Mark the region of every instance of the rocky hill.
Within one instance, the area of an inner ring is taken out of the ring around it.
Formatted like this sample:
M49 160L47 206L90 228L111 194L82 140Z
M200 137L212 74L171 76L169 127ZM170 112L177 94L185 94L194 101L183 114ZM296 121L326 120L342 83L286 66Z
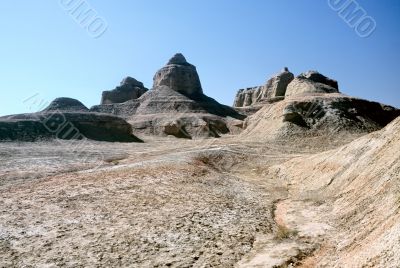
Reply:
M90 110L77 100L68 98L59 98L55 100L46 108L41 112L29 114L23 114L6 116L0 118L0 141L36 141L50 139L63 139L67 140L74 139L89 139L101 141L120 142L137 142L142 140L133 135L131 125L121 118L111 115L88 112Z
M394 107L348 96L339 92L338 82L315 71L310 71L301 74L295 78L287 69L270 79L265 86L243 91L239 90L235 102L236 110L250 115L245 121L245 129L240 136L250 139L256 138L264 140L269 139L293 141L313 137L324 137L328 139L327 143L341 140L345 136L349 141L355 137L381 129L389 123L400 114L400 110ZM245 101L241 101L244 97Z
M155 74L153 88L137 99L118 104L101 105L92 107L90 111L108 113L123 117L131 123L135 132L151 135L159 135L163 136L170 135L181 138L210 137L218 137L222 134L233 133L240 131L242 124L241 120L246 117L240 114L232 108L221 104L209 97L203 94L203 92L198 74L195 66L187 62L185 58L182 54L177 54L168 61L168 63Z

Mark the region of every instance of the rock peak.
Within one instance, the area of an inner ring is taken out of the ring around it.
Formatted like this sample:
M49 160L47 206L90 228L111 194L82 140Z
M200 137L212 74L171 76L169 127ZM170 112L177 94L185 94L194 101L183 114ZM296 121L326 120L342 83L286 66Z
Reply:
M147 92L148 89L144 87L143 83L130 76L126 76L121 82L119 87L118 85L115 89L107 91L103 91L102 96L101 103L102 105L106 104L123 103L127 101L137 99Z
M143 87L143 83L137 80L136 79L129 76L126 77L122 80L120 84L121 86L130 85L138 87Z
M48 107L43 110L43 112L59 111L80 112L84 111L84 112L88 111L88 108L83 104L79 101L75 99L64 97L59 97L61 98L57 98L50 103Z
M167 65L162 68L155 74L153 88L156 89L162 86L166 86L175 91L188 95L199 94L203 93L200 80L195 66L187 62L185 58L182 54L179 53L173 56L169 61Z
M186 59L183 54L179 53L175 54L168 62L167 65L171 65L175 64L180 65L187 65L188 63Z

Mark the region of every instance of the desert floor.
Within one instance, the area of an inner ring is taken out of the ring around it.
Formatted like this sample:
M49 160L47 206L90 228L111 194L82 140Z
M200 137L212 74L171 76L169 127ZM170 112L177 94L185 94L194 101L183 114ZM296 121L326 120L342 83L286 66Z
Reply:
M173 138L159 138L145 139L146 143L59 142L17 143L0 143L0 267L242 267L284 267L291 265L313 267L313 254L324 250L324 242L330 232L335 229L335 223L315 215L322 215L331 209L327 201L317 196L303 196L290 199L287 181L275 178L268 168L292 159L306 157L323 150L323 144L310 142L292 144L242 141L229 136L222 139L180 140Z

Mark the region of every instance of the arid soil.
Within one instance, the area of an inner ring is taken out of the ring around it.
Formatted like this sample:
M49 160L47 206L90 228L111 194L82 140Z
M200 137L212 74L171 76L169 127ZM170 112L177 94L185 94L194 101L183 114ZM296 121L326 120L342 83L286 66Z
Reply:
M89 142L77 146L68 142L0 143L0 267L297 267L397 267L400 263L399 188L399 119L396 124L361 138L347 145L328 151L323 139L289 143L249 141L228 135L220 139L182 140L171 138L146 139L144 144ZM392 133L398 133L395 140Z

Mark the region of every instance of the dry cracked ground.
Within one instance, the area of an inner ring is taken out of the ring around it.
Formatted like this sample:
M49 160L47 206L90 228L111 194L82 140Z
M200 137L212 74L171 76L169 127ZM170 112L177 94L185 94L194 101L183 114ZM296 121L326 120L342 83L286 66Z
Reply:
M77 144L68 142L0 143L0 267L400 267L400 192L399 179L400 119L394 124L379 132L362 137L351 143L328 151L322 142L251 142L232 137L192 141L169 138L148 139L142 144L88 142Z

